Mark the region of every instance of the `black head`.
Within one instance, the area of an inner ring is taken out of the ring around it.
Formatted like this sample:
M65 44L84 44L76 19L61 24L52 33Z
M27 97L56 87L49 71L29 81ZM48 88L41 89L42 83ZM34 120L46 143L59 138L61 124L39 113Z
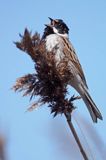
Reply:
M63 20L59 19L55 19L49 18L51 22L50 24L46 25L44 26L46 26L44 30L44 32L42 38L43 39L47 38L45 37L51 34L59 34L59 35L68 37L69 29L65 23L64 24Z
M65 24L63 20L59 19L55 19L49 18L51 20L51 24L53 28L54 33L57 33L62 35L67 34L69 33L69 29L67 25Z

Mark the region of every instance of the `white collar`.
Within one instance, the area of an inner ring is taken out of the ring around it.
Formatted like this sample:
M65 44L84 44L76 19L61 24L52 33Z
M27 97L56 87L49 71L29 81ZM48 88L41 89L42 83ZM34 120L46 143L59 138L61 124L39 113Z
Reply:
M69 37L67 33L63 34L58 33L58 31L54 26L53 29L54 33L62 37L68 38Z

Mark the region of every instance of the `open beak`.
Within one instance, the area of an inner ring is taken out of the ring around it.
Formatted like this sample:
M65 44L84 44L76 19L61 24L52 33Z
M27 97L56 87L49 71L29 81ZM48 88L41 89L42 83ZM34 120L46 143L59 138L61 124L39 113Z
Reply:
M48 18L50 19L51 23L49 24L45 24L46 28L47 27L53 28L56 23L58 23L58 20L55 20L49 17Z
M49 20L50 18L51 24L53 27L57 22L58 24L58 20L57 19L53 19L49 17L48 16Z

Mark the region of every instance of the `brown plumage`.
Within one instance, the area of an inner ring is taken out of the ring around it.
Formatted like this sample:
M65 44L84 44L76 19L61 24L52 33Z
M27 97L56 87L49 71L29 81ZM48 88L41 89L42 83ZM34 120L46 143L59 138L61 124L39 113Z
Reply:
M51 20L51 24L47 25L47 27L52 29L52 33L46 36L45 40L46 42L46 47L47 51L51 52L52 51L54 52L56 61L57 61L57 64L62 61L61 60L65 59L67 62L68 68L70 72L70 78L69 83L73 88L77 90L77 91L81 96L87 107L89 111L93 121L96 122L97 122L97 118L101 119L102 121L102 116L99 110L96 105L93 101L88 91L88 87L87 84L82 67L79 61L75 51L70 41L69 42L68 33L69 30L67 26L62 20L56 19L57 20L49 19Z
M88 88L86 80L84 74L82 67L80 64L80 63L77 56L75 52L75 50L72 45L71 42L69 44L69 40L66 38L62 37L64 45L64 51L63 49L64 53L68 59L68 60L72 61L72 63L76 66L78 73L82 79L86 87Z

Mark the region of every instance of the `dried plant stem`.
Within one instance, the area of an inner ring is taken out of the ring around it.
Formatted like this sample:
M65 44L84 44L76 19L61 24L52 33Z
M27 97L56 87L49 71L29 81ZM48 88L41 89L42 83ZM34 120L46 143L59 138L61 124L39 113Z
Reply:
M23 97L24 96L30 95L31 96L30 100L31 98L36 96L40 96L39 102L32 105L29 109L30 110L34 109L38 104L38 103L42 104L47 104L48 102L48 106L51 107L51 113L54 113L54 117L55 116L59 113L64 113L71 131L77 143L84 160L88 160L87 156L82 146L72 123L70 115L73 109L75 109L75 108L72 102L73 101L82 97L76 97L72 96L69 100L66 96L68 92L67 89L67 84L69 84L70 78L70 71L68 63L67 58L63 58L57 67L56 63L54 51L49 54L46 50L45 45L45 41L42 41L42 39L40 39L40 35L37 33L33 35L30 34L32 33L27 30L29 29L25 29L24 36L20 35L21 37L21 41L19 42L15 42L16 46L20 49L28 54L32 59L36 65L35 66L36 73L26 75L18 79L13 87L14 91L24 91ZM48 31L46 27L45 33L47 31Z
M82 155L84 159L85 160L89 160L87 156L85 151L84 150L82 145L77 134L75 129L73 125L70 117L69 118L69 114L68 116L65 112L64 114L67 120L67 122L72 133L79 148Z

